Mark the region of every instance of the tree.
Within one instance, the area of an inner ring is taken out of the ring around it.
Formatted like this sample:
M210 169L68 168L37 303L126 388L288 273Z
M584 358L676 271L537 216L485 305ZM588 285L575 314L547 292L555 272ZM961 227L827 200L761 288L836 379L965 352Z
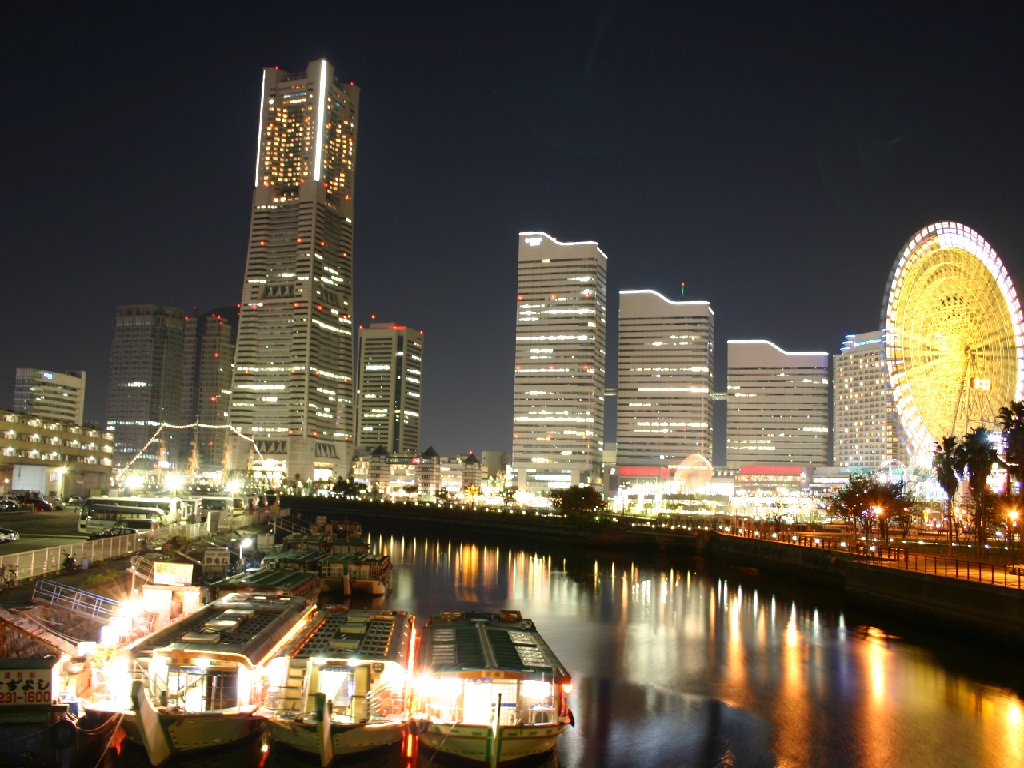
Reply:
M555 491L552 494L554 508L570 520L578 523L598 515L605 510L605 503L601 493L589 486L582 487L577 485L565 490Z
M948 543L952 545L953 529L953 518L952 513L955 496L961 480L962 468L958 467L958 453L959 445L955 436L944 437L941 443L936 443L933 454L933 466L936 472L937 479L947 498L946 513Z
M898 528L902 535L902 539L906 539L914 522L921 517L921 512L924 502L907 482L899 482L892 485L893 497L892 509L889 515L889 521Z
M877 522L883 535L887 538L889 515L895 506L892 486L868 474L859 474L853 476L843 488L836 492L828 502L827 509L832 516L841 518L852 524L855 532L859 524L865 539L870 539L873 528Z
M987 523L994 508L994 494L987 489L987 481L995 464L999 461L998 453L992 441L993 433L983 427L978 427L967 435L957 449L956 455L957 463L962 472L966 471L971 498L968 510L974 525L979 556L983 555Z
M1024 402L1014 400L1010 405L1001 407L998 413L998 420L1005 440L1006 450L1005 464L1007 471L1007 483L1006 487L1007 495L1012 491L1011 482L1015 479L1024 489Z

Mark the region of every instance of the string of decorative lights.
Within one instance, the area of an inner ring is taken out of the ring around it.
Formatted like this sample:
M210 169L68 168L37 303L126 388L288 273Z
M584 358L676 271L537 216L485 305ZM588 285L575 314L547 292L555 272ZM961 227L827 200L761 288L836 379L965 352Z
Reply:
M195 428L218 429L228 429L241 438L251 443L261 462L263 457L254 440L244 434L232 425L214 425L204 424L197 421L187 425L176 425L164 422L159 424L158 428L146 443L126 465L117 472L116 477L117 482L143 454L165 428L170 429L186 429Z

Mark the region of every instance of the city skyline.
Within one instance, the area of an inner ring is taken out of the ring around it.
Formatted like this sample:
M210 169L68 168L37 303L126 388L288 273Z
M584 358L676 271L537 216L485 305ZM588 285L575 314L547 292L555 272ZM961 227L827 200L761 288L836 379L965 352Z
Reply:
M244 31L216 12L185 27L169 22L145 47L117 17L84 18L74 33L53 31L57 52L39 62L41 76L60 77L89 70L116 71L134 100L127 108L116 90L70 95L60 104L15 105L3 129L8 146L24 147L8 163L11 219L25 224L7 229L0 244L13 284L31 286L42 280L61 300L0 352L0 371L21 366L89 371L85 419L103 419L110 315L123 302L209 307L236 302L252 201L244 190L254 171L260 68L272 63L293 72L322 54L368 94L362 117L373 121L360 150L361 180L356 279L365 287L353 320L365 324L371 313L430 331L461 323L460 341L434 334L421 431L443 453L510 446L511 385L504 373L514 342L502 325L514 303L507 243L521 229L556 232L566 240L596 239L624 265L609 276L609 312L616 316L618 291L648 288L671 296L683 280L689 296L716 306L718 339L764 336L785 348L838 350L845 335L873 330L889 265L907 234L936 219L961 221L985 235L1016 278L1021 276L1024 223L1019 222L1021 159L1008 127L1019 123L1020 104L1005 97L1020 66L1020 51L998 41L1013 25L956 15L911 20L919 34L906 39L907 14L865 28L851 11L835 11L844 24L802 24L792 8L728 21L722 9L700 24L685 24L682 11L582 8L564 13L527 6L512 13L409 12L417 27L465 52L449 60L430 56L424 36L399 29L381 43L379 10L325 11L314 26L254 11ZM946 123L921 118L953 93L971 119ZM179 43L231 27L236 36L177 57ZM65 109L87 110L85 131L56 134ZM955 30L960 43L940 62L921 54ZM671 54L661 35L683 33L694 55ZM784 52L796 49L816 52L813 73ZM29 40L36 13L26 9L14 23ZM768 51L742 43L756 32L774 43ZM465 349L473 355L474 377L459 376ZM12 63L32 59L18 40L11 43ZM217 88L194 86L217 71ZM609 387L615 383L614 351L609 350ZM444 87L413 85L408 73ZM724 356L719 355L715 378L724 382ZM37 246L28 235L40 230L49 235ZM64 210L57 227L44 217ZM849 70L844 60L871 63ZM156 23L142 10L139 24Z

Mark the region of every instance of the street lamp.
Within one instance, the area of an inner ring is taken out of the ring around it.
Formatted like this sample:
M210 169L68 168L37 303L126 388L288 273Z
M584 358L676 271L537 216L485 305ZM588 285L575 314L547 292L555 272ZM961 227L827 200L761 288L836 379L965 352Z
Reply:
M246 538L239 541L239 556L241 571L245 571L243 556L243 550L252 546L253 543L251 538Z
M1007 515L1013 529L1008 529L1008 533L1012 537L1011 541L1016 542L1017 538L1016 534L1017 532L1017 524L1019 513L1017 510L1010 510ZM1015 548L1019 553L1019 545Z

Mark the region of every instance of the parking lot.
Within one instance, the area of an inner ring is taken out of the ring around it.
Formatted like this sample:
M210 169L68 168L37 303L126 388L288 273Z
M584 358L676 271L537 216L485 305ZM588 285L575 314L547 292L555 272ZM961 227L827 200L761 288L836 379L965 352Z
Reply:
M18 541L0 543L0 555L16 553L46 547L56 547L81 541L88 537L78 533L78 522L79 514L77 509L67 509L63 511L43 512L20 511L0 513L0 527L18 531L21 537Z

